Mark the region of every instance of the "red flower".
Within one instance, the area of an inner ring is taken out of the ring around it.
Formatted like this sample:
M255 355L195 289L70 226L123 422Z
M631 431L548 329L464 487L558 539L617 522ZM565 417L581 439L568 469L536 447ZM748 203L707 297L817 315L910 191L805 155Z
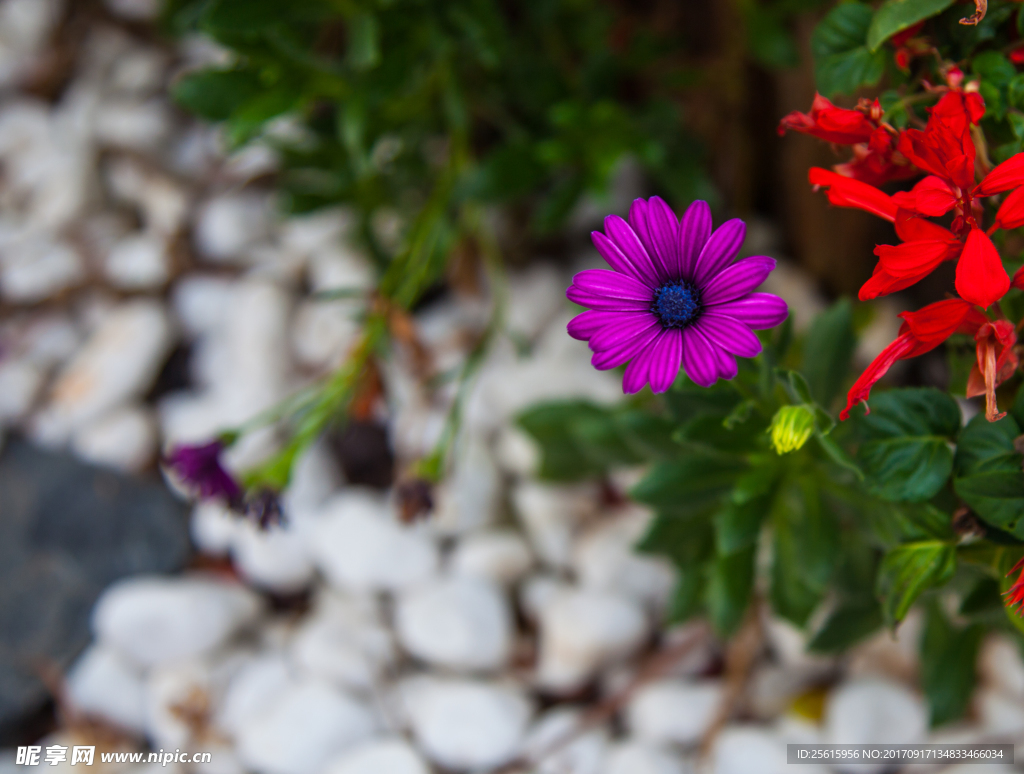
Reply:
M968 378L966 396L972 397L984 394L986 398L986 418L990 421L997 421L1005 416L1005 412L998 412L995 393L996 387L1014 374L1019 365L1019 358L1014 350L1017 340L1016 331L1012 323L1003 319L984 323L975 334L977 360Z
M876 245L875 254L880 258L872 276L861 288L858 295L861 300L868 300L900 290L914 284L932 272L943 261L956 259L961 255L964 245L952 232L947 229L920 218L910 216L906 211L901 211L896 221L897 235L905 241L898 246Z
M897 134L895 129L881 122L882 110L878 101L871 102L862 99L856 109L839 108L821 95L816 93L809 115L795 110L781 120L779 127L780 136L789 128L835 144L852 146L854 156L851 161L836 166L836 170L845 176L880 185L888 181L912 176L917 173L896 151Z
M1024 64L1024 45L1021 45L1010 52L1008 55L1009 60L1016 65Z
M937 347L955 333L976 333L981 326L990 321L970 303L960 298L953 298L931 304L915 312L905 312L899 315L904 321L898 337L875 358L850 389L847 404L839 416L843 421L847 418L852 407L861 402L866 402L871 388L889 369L896 361L919 356Z
M832 205L862 209L892 222L896 220L899 207L892 197L872 185L862 181L820 168L812 167L809 171L808 179L812 186L825 189L828 199Z
M867 142L879 125L878 120L881 114L879 106L874 121L871 117L874 108L878 105L877 101L870 106L854 110L837 107L829 100L816 92L809 115L795 110L781 120L778 130L781 137L789 129L811 135L828 142L843 145L848 145Z
M1024 601L1024 557L1022 557L1011 569L1007 574L1008 577L1019 571L1020 573L1017 579L1004 594L1006 596L1005 605L1010 608L1019 607Z

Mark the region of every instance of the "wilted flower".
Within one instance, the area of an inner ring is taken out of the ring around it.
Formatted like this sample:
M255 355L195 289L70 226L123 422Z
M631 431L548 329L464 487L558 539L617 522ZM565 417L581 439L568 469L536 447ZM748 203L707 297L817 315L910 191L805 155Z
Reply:
M201 499L222 498L233 505L239 501L242 493L241 487L221 465L220 458L224 445L222 441L216 440L202 445L186 445L174 447L165 458L164 463L175 472L185 484L193 488Z
M778 454L784 454L801 449L813 433L815 418L813 410L805 405L788 405L780 407L773 417L769 430L772 444Z
M628 363L623 380L623 391L635 394L649 382L654 392L664 392L672 385L682 365L690 379L702 386L711 386L718 378L731 379L738 373L735 356L754 357L761 351L761 343L752 330L774 327L788 316L787 304L775 295L753 292L777 264L772 257L756 256L733 262L745 236L745 224L737 219L727 221L712 233L711 213L706 201L693 202L680 221L662 198L635 199L627 222L615 215L605 218L605 232L592 232L592 241L613 270L587 270L575 275L566 297L590 309L570 321L567 332L576 339L587 340L594 353L592 364L603 371Z

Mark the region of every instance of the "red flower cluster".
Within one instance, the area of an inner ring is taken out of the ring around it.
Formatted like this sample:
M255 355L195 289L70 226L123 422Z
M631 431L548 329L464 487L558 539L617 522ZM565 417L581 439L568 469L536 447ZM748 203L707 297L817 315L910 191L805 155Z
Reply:
M824 189L831 204L862 209L894 223L901 245L877 245L875 252L879 259L873 274L858 293L863 301L901 290L923 279L944 261L957 261L955 286L960 298L951 298L902 315L904 322L898 338L878 356L852 387L840 418L846 419L852 406L867 399L870 389L896 360L916 357L938 346L956 332L975 336L977 360L968 383L968 396L986 395L986 416L991 422L999 418L994 389L1018 368L1016 329L1004 318L998 304L1012 284L989 234L996 230L1024 226L1024 153L1017 154L976 181L977 155L970 128L984 116L985 106L979 94L960 88L963 75L953 68L947 76L949 85L931 112L925 129L898 131L883 122L877 104L864 101L854 110L839 108L817 95L810 114L793 113L783 120L779 130L794 129L839 144L853 144L854 160L830 170L811 168L808 181L817 189ZM980 199L1008 192L987 232L981 225L983 207ZM911 190L890 195L876 187L882 182L926 174ZM925 218L944 216L954 213L948 228ZM1024 273L1016 273L1012 285L1024 289Z

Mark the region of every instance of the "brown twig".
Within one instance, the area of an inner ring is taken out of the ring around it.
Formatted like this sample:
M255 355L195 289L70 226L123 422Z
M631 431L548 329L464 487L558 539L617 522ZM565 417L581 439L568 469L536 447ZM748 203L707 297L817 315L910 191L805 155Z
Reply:
M753 664L762 648L763 638L759 605L755 603L750 605L745 618L739 630L729 643L725 652L724 679L724 692L715 717L701 739L700 750L700 758L706 759L718 734L730 719L738 702L745 690Z
M629 700L638 689L647 683L664 675L695 647L710 634L706 624L701 623L685 638L652 654L641 666L629 684L621 690L602 700L586 711L573 728L531 756L524 755L498 770L495 774L507 774L524 769L533 771L542 762L563 749L585 733L612 718Z
M971 16L960 19L959 23L962 25L976 26L983 20L987 12L988 0L974 0L975 4L975 11Z

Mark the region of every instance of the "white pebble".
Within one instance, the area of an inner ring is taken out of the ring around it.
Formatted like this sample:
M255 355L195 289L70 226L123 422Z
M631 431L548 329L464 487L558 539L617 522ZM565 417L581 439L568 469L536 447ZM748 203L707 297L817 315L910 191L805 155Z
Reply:
M221 502L212 500L198 502L193 509L190 524L190 534L195 544L201 551L214 555L224 555L228 553L241 529L240 518Z
M157 434L155 421L149 410L137 405L130 405L117 408L85 424L76 431L71 440L71 448L78 456L87 461L125 472L135 472L143 470L153 462L157 447Z
M630 701L626 711L627 723L631 732L643 741L655 743L674 743L682 745L692 745L699 741L712 724L721 705L723 693L721 685L717 682L688 682L680 680L660 680L645 685L636 692Z
M348 300L322 301L310 300L299 305L292 323L291 342L298 363L311 367L337 367L351 348L360 329L357 317L360 309Z
M170 322L162 306L150 300L136 300L123 303L104 315L84 346L58 376L41 420L51 425L56 435L64 435L121 404L142 396L155 378L173 342Z
M292 684L292 676L285 657L278 653L265 653L242 665L229 681L216 715L217 726L236 736L262 714L268 713Z
M628 595L656 609L662 607L667 601L675 584L675 573L667 560L638 552L635 547L646 532L652 515L636 509L600 523L582 535L574 547L572 560L578 581L585 587L605 591L617 591Z
M220 327L228 312L228 307L236 283L229 278L200 274L189 274L176 282L173 287L172 296L172 305L178 320L188 335L193 336L212 332Z
M515 487L512 497L516 510L537 555L544 562L554 567L568 569L571 561L573 536L576 525L593 507L588 491L582 488L560 487L532 482L524 482Z
M792 767L787 761L787 750L785 741L761 728L742 726L732 726L724 729L716 736L711 755L713 774L750 774L755 771L759 774L792 774ZM815 764L805 764L800 766L801 774L829 774L829 768ZM865 769L862 763L858 770Z
M587 591L571 591L557 594L542 610L540 616L540 655L537 673L538 683L551 690L566 691L579 688L602 667L631 654L642 644L647 634L647 620L635 601L617 594Z
M2 359L0 363L0 422L9 422L19 420L27 414L36 400L44 380L44 374L39 368L28 360L16 359Z
M107 588L97 603L92 616L93 631L100 641L113 647L139 665L148 666L207 652L223 644L241 628L253 622L260 610L259 600L252 592L240 585L199 577L168 578L136 576L118 582Z
M406 741L399 737L386 737L361 744L333 759L325 768L324 774L430 774L429 768L418 752Z
M601 774L608 743L608 732L602 727L581 730L582 711L574 707L556 707L539 718L529 732L523 746L523 756L536 764L534 771L538 774Z
M262 529L257 525L247 520L241 522L234 539L232 552L236 567L244 578L255 586L281 593L293 593L302 590L312 581L315 570L304 541L290 525Z
M222 196L206 202L199 212L195 228L195 236L199 252L208 259L218 262L233 262L243 258L246 251L266 236L271 214L268 201L264 196L251 193L242 193Z
M67 698L76 712L97 716L113 724L129 731L140 733L145 730L145 691L140 671L113 650L94 644L77 660L67 676L66 684Z
M29 303L43 300L81 281L85 275L84 266L80 255L67 244L42 239L22 241L10 248L4 248L0 278L0 292L8 300L21 303Z
M490 769L508 762L518 752L532 713L531 704L519 689L506 685L466 680L423 677L411 679L401 686L401 693L418 746L426 756L439 766L459 770Z
M459 534L491 524L497 516L499 489L498 473L484 439L475 434L469 434L459 449L453 472L437 490L435 497L435 510L431 520L431 526L444 534Z
M318 522L311 525L309 547L328 580L340 588L355 591L380 590L396 590L423 582L434 574L438 565L438 551L432 540L421 532L398 523L393 513L374 495L357 491L349 491L334 498L324 506L324 513Z
M454 574L469 577L486 578L502 585L511 585L520 580L531 568L533 560L529 547L519 534L510 530L488 530L471 533L458 542L451 560L451 569Z
M370 736L377 728L376 720L368 708L346 694L318 681L306 680L297 683L278 696L272 707L265 713L240 729L237 741L238 755L245 765L261 774L309 774L322 770L331 759L346 749Z
M386 670L395 660L396 652L391 633L383 624L373 603L332 594L326 594L320 599L316 612L305 619L296 632L290 644L290 655L296 665L304 672L350 689L367 692L376 688Z
M928 727L928 713L923 701L905 688L892 682L874 678L864 678L841 684L829 694L825 711L825 742L832 744L910 744L923 741ZM885 764L852 766L839 763L834 766L840 771L872 773L884 771Z
M498 669L507 661L511 647L512 629L511 613L505 595L489 581L475 578L451 578L437 580L411 588L400 596L396 611L396 630L401 643L409 653L433 665L467 671Z
M163 101L156 99L142 103L131 100L113 99L102 104L96 112L95 123L96 139L103 144L139 151L151 151L160 145L165 139L171 127L168 106Z
M693 769L675 754L661 747L631 741L616 744L608 752L602 774L690 774ZM761 774L758 768L756 774Z
M105 271L108 278L115 287L131 290L150 289L159 288L167 282L170 274L169 256L166 242L162 239L147 235L138 235L123 240L114 246L106 260Z
M994 689L999 690L1011 697L1024 698L1024 664L1020 648L1015 640L1001 635L990 635L983 643L979 657L978 668L982 682Z

